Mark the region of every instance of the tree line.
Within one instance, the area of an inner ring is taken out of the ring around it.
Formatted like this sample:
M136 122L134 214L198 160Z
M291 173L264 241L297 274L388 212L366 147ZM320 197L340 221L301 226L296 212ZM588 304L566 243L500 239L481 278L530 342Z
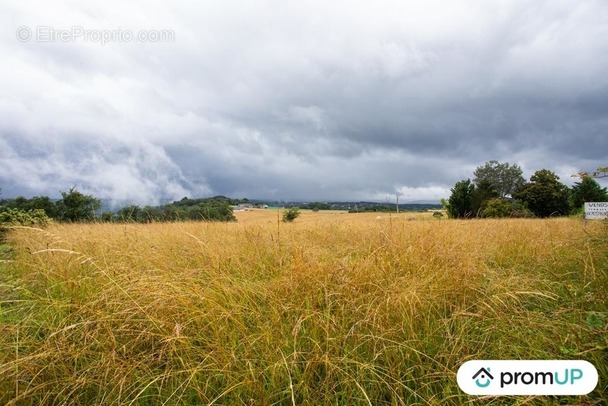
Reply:
M0 199L0 224L40 225L47 223L52 220L60 222L88 222L92 221L115 222L137 222L142 223L172 221L196 220L205 221L236 221L231 205L246 202L248 199L236 200L223 196L201 199L190 199L185 197L179 201L159 206L148 206L142 207L135 205L124 207L116 212L103 212L99 214L101 206L101 200L91 195L82 193L74 187L61 193L62 198L55 201L47 196L38 196L28 199L22 196L10 199Z
M502 163L492 160L476 168L473 180L469 179L458 181L451 190L451 194L448 200L443 199L442 203L451 218L491 218L514 217L538 217L542 218L581 213L585 202L608 201L608 192L598 184L594 177L603 177L606 168L600 168L594 173L579 172L580 181L575 183L571 188L560 182L560 178L552 171L545 169L537 170L527 182L523 177L521 168L516 164Z
M233 213L233 205L249 202L247 199L233 199L223 196L216 196L211 198L191 199L185 197L179 201L159 206L149 206L141 207L136 205L132 205L122 208L116 213L102 213L101 220L105 222L132 222L147 223L152 222L183 221L190 220L197 221L237 221Z

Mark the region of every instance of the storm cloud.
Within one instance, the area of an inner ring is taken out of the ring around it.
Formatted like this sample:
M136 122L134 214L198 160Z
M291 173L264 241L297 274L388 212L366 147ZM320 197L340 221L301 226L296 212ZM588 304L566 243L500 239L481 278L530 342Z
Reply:
M99 197L151 204L163 200L224 194L235 197L322 200L383 200L400 192L402 201L438 201L458 180L470 177L475 167L491 159L520 164L526 176L543 167L554 171L568 184L577 170L591 170L608 164L608 7L604 1L374 1L287 1L119 2L114 0L96 4L61 1L16 3L1 5L0 124L0 185L4 196L46 194L54 196L74 185Z

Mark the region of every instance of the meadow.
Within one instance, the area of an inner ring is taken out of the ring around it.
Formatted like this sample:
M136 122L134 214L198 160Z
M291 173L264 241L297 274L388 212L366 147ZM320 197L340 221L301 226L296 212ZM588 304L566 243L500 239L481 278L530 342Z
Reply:
M429 213L380 215L373 213L305 212L293 223L281 223L273 211L236 212L238 223L54 224L43 229L17 228L9 230L0 265L0 405L68 404L139 405L173 404L446 405L477 404L608 405L608 228L604 222L586 222L579 219L436 220ZM463 362L474 359L586 359L597 367L600 382L594 392L584 397L471 397L458 390L455 373Z

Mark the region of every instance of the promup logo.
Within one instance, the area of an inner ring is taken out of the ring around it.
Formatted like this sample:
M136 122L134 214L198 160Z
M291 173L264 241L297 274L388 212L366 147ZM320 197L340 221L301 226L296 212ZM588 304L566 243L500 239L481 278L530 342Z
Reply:
M598 381L597 371L593 365L586 361L576 360L526 360L522 361L512 360L479 360L466 362L458 369L457 378L459 387L466 393L472 395L585 395L594 390Z
M480 368L478 372L472 377L475 381L476 385L481 388L485 388L489 386L491 382L494 378L490 373L490 368Z

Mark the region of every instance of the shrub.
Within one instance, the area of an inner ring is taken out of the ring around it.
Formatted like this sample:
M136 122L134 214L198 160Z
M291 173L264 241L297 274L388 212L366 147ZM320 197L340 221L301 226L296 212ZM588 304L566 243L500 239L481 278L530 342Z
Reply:
M298 207L293 207L283 212L283 219L282 217L283 222L293 222L300 215L300 211Z
M7 227L14 226L32 226L39 227L47 225L51 220L42 209L25 210L10 208L0 208L0 242L4 241L4 237Z
M504 199L498 198L494 198L487 201L485 206L480 214L481 217L500 218L509 217L512 207L511 203Z
M514 200L512 203L512 207L509 215L512 218L531 218L535 217L534 213L528 208L527 204L518 200Z
M519 201L500 198L493 198L486 202L485 206L481 212L479 217L488 218L503 218L507 217L516 218L527 218L534 217L534 214L529 210L525 204Z
M8 226L43 226L49 223L51 220L42 209L24 210L11 208L0 211L0 228Z

